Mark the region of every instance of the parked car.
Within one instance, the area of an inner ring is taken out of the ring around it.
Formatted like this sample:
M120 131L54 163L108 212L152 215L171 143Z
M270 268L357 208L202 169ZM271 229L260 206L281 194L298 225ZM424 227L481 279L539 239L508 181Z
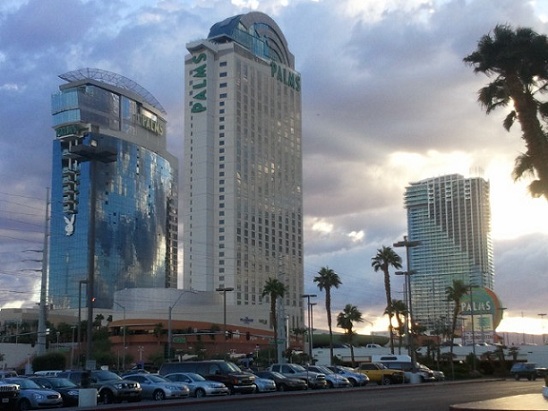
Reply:
M98 390L100 402L108 404L109 403L120 402L126 400L129 402L136 402L141 401L141 395L142 389L139 383L135 381L125 380L118 375L110 371L104 370L91 370L89 374L90 387ZM82 383L85 376L88 371L77 370L73 371L65 371L58 374L58 377L67 378L76 384L82 387Z
M159 370L159 375L165 375L173 373L186 372L190 372L200 374L206 379L220 382L226 385L230 390L232 394L238 393L247 394L253 393L256 389L254 376L248 373L244 373L237 365L231 362L222 360L209 360L205 361L189 361L173 363L164 363Z
M6 378L4 382L11 384L17 384L20 388L20 397L17 406L16 406L19 411L24 411L34 409L61 407L63 406L63 401L59 392L41 387L35 382L27 378L17 377L15 378Z
M352 386L366 386L369 381L367 375L357 372L353 368L342 366L327 366L327 368L334 372L346 377Z
M381 363L361 363L356 369L356 371L367 375L370 381L375 382L380 385L400 384L404 382L405 380L404 372L400 370L389 369Z
M287 377L277 372L267 371L258 371L254 374L259 377L268 379L273 380L276 385L278 391L284 391L305 390L309 388L305 380L296 378Z
M387 354L383 355L373 355L371 361L381 363L385 366L390 369L400 370L404 372L405 380L407 382L413 382L416 375L420 382L430 382L435 381L433 373L429 368L425 367L421 368L417 362L413 362L412 358L408 355L402 355Z
M190 392L189 388L182 383L174 382L156 374L151 374L137 373L139 374L130 375L123 377L123 379L137 382L140 384L142 391L142 397L152 399L156 401L177 398L186 398L189 396Z
M315 365L311 365L306 367L310 371L318 373L323 373L325 376L328 389L329 388L344 388L353 387L349 380L345 377L333 371L326 367L322 366Z
M537 376L537 368L535 363L523 363L519 362L512 365L510 372L511 376L513 376L515 380L519 380L524 377L530 381L536 380Z
M66 378L53 377L39 376L33 376L29 378L42 387L49 389L54 390L60 393L63 400L63 406L77 406L79 402L79 393L80 387L68 379Z
M221 396L230 394L229 388L223 383L206 379L200 375L195 373L175 373L166 375L164 377L170 381L184 383L189 388L191 396L199 398L207 396Z
M254 374L255 378L256 392L259 393L269 392L273 392L277 391L277 387L275 382L273 380L259 377L258 376Z
M295 378L299 378L307 382L309 388L327 388L326 375L322 373L317 373L306 369L302 366L297 364L273 364L267 369L268 371L279 372L285 376Z
M18 384L12 383L8 383L4 380L0 380L0 409L7 409L11 410L14 409L19 400L20 394L20 388Z
M443 372L438 370L433 370L423 364L419 363L418 362L419 370L422 372L428 373L432 373L435 382L436 381L443 381L445 380L445 376Z

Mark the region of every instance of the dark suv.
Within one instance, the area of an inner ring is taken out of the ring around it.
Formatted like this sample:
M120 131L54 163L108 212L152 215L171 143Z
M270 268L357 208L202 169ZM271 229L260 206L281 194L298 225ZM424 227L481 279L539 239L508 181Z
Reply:
M532 380L536 380L537 376L537 372L536 364L532 363L514 363L509 373L518 381L521 377L526 378L530 381Z
M141 401L141 393L142 389L138 382L125 380L113 372L105 370L91 370L89 378L89 388L97 388L99 398L102 403L114 403L126 400L129 402L136 402ZM65 371L58 374L58 377L68 379L80 386L87 385L85 381L86 377L86 371L76 370L78 371Z
M4 381L0 380L0 410L10 410L14 409L19 399L20 395L20 388L18 384L12 383L8 383Z
M207 379L223 383L229 388L232 394L239 393L247 394L255 392L256 388L255 383L255 377L251 374L242 372L240 368L231 362L220 360L211 360L209 361L191 361L171 363L164 363L159 370L159 374L163 376L169 374L182 372L186 373L190 372L199 374Z

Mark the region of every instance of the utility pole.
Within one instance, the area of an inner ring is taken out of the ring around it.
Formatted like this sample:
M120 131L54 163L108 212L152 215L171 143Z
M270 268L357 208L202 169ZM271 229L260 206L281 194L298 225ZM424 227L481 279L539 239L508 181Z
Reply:
M49 233L49 224L50 218L49 213L50 199L49 201L50 191L48 186L46 197L46 207L44 232L43 253L42 259L41 280L40 292L39 311L38 331L37 336L37 355L43 355L46 351L46 345L47 331L46 327L47 321L47 297L48 275L48 258L49 252L48 247L49 243L48 239Z

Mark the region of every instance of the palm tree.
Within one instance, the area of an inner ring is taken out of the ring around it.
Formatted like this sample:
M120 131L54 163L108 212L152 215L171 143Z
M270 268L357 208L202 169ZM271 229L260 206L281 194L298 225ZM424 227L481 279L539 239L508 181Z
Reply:
M547 91L548 87L548 38L544 35L540 35L529 28L518 28L514 31L510 25L497 25L491 34L484 35L478 43L477 50L465 57L464 61L474 68L474 73L483 73L489 76L495 76L491 83L479 90L478 99L487 114L499 107L507 107L511 102L513 108L502 123L508 131L517 119L521 126L522 135L527 151L516 158L513 176L515 180L527 175L534 177L528 188L533 197L543 196L548 200L548 139L541 122L548 120L548 102L540 102L535 96Z
M387 308L386 312L389 316L389 327L390 339L391 353L394 354L394 341L392 325L392 318L393 314L391 309L388 308L391 306L391 291L389 269L390 265L396 269L400 269L402 266L402 259L391 247L382 246L382 248L377 250L376 256L372 258L372 262L371 264L375 272L382 271L384 275L384 280L386 296Z
M453 285L446 287L445 293L448 301L453 302L454 305L453 308L451 331L451 345L450 349L451 357L451 362L453 357L453 347L455 332L458 316L461 311L461 301L463 296L467 294L469 287L461 280L453 280Z
M339 276L334 271L334 270L327 267L324 267L320 269L317 276L313 280L321 291L325 290L325 305L327 316L327 320L329 333L330 349L330 366L332 363L333 355L333 340L332 327L331 304L331 288L338 288L342 283Z
M353 328L354 323L359 322L363 322L362 314L355 305L347 304L346 305L342 312L339 313L337 317L337 323L338 327L343 328L350 346L352 367L355 367L355 361L354 352L353 341L352 341L354 333Z
M286 291L286 286L282 282L275 278L269 278L266 282L261 295L263 297L269 296L270 300L270 318L271 326L274 331L274 343L277 351L278 347L277 318L277 314L276 305L278 297L283 297Z
M399 353L401 353L402 343L402 338L406 330L406 325L407 321L406 321L408 314L408 309L406 304L401 300L392 300L391 309L392 309L392 313L395 317L398 324L397 331L398 331L399 343L398 345ZM406 331L409 332L409 330Z

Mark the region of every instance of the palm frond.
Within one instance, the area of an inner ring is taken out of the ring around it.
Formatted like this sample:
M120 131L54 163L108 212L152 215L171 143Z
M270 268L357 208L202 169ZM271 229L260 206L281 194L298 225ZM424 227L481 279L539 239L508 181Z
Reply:
M508 131L510 131L510 129L514 123L516 118L516 114L515 110L512 110L506 117L503 122L503 124L504 128Z
M515 182L525 176L535 176L535 171L533 163L533 159L527 154L523 153L515 159L514 168L512 172L512 176Z

